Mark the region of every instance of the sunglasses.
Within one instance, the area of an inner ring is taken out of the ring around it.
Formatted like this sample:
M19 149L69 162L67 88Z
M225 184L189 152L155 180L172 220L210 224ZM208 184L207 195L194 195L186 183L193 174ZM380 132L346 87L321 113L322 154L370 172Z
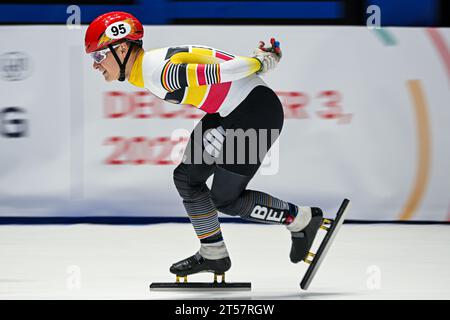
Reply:
M111 50L108 48L101 50L91 53L91 56L96 63L100 63L106 59L107 53ZM113 46L114 51L120 44Z

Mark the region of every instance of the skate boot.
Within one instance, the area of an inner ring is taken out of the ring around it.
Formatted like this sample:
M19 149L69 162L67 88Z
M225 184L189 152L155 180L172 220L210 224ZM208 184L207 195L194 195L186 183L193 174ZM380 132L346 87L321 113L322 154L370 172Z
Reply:
M291 232L292 244L290 254L290 259L293 263L297 263L306 259L318 231L322 224L323 214L321 209L316 207L300 207L299 211L297 216L288 228ZM304 228L298 220L296 222L297 218L301 219L302 218L298 216L303 214L311 217L308 224Z
M210 272L218 275L222 275L231 268L231 261L229 257L213 260L207 259L201 256L198 251L196 254L192 256L180 261L173 264L170 268L170 272L178 276L185 277L188 275L194 274L202 272Z
M150 290L156 291L179 290L228 290L232 291L251 290L251 283L247 282L225 282L225 272L229 270L231 266L231 261L228 256L216 259L207 259L198 252L192 256L173 264L170 268L170 272L176 275L176 283L152 283L150 286ZM199 273L201 272L209 272L214 273L214 278L213 282L187 282L187 276L193 274ZM184 281L180 282L180 277L184 278ZM218 281L218 277L221 277L221 281Z

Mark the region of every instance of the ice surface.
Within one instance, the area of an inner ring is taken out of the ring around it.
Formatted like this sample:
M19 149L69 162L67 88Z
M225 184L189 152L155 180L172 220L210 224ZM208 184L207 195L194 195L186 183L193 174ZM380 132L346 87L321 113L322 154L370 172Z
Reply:
M290 238L286 228L279 226L226 223L222 227L233 265L227 276L227 281L252 282L252 291L242 292L150 292L148 287L151 282L169 282L175 279L167 270L171 264L194 253L200 245L190 224L161 224L141 226L70 225L36 226L0 226L0 299L231 299L450 299L450 226L440 225L344 225L337 237L308 291L301 291L299 283L307 267L305 263L293 264L289 261ZM189 281L210 281L213 275L202 274L189 277Z

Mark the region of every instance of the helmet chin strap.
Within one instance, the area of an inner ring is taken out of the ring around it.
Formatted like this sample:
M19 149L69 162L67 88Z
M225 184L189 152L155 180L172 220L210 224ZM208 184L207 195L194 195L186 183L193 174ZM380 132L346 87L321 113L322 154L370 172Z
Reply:
M112 45L111 44L109 45L108 46L114 57L120 68L120 73L119 78L118 80L122 82L125 81L126 76L125 75L125 68L131 53L132 52L133 42L129 42L129 48L124 60L123 63L120 60Z

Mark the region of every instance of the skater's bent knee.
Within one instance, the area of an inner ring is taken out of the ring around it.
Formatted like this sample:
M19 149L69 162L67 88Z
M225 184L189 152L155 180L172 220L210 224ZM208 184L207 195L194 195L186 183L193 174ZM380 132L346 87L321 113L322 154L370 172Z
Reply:
M192 183L189 175L189 171L186 164L182 163L176 167L173 172L173 177L176 188L180 195L184 200L189 201L208 196L209 190L204 182Z
M219 194L215 192L211 192L211 198L215 207L222 213L233 216L239 215L237 208L238 203L239 195L233 194Z
M188 175L187 168L185 164L181 163L175 168L173 172L173 176L174 182L176 186L181 182L186 183L188 182Z
M236 203L234 202L226 204L222 204L218 203L213 200L214 205L219 212L232 216L238 216L239 214L239 212L236 207Z

